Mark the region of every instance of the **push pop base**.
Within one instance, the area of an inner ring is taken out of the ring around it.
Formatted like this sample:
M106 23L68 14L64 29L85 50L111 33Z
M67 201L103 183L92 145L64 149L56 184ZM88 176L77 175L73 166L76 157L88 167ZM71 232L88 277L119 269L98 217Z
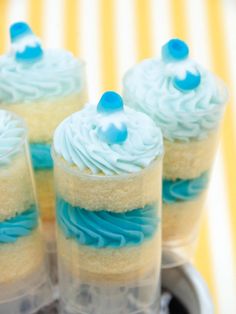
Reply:
M77 281L76 284L69 289L70 299L62 293L61 294L59 309L59 314L129 314L156 314L160 304L159 293L160 284L158 283L155 275L153 272L141 280L128 284L109 284L103 285L80 282Z
M52 287L43 267L39 269L37 273L32 274L17 284L17 289L13 290L6 287L2 292L0 296L0 313L3 314L31 314L36 313L39 309L48 304L52 303Z
M193 266L188 263L180 267L174 267L176 268L162 270L162 280L163 292L161 300L161 309L159 313L158 306L154 314L159 314L213 314L214 312L213 304L206 285L199 273L195 270ZM58 314L58 301L55 301L53 304L40 310L37 314ZM140 312L143 314L150 313L148 312ZM83 314L88 312L84 311Z

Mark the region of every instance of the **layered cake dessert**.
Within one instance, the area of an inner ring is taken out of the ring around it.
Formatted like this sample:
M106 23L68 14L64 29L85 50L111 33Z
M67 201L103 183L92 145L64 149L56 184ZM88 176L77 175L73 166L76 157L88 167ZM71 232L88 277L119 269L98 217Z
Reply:
M143 310L156 301L159 277L161 246L160 239L162 154L163 152L162 135L151 119L144 114L123 107L123 100L117 93L109 91L103 94L98 105L88 104L80 111L70 116L59 125L54 134L53 153L57 203L58 245L58 252L60 268L60 285L62 300L66 305L68 313L94 313L94 308L98 309L95 313L109 313L106 301L112 290L118 299L122 296L124 300L118 304L124 306L123 313L134 313L127 308L127 296L125 290L126 285L133 289L133 293L140 283L145 282L145 278L151 274L147 286L149 290L149 305L145 302L138 309ZM78 300L77 294L81 292L82 286L91 287L92 300L85 308ZM116 308L113 297L108 300L114 308L114 313L120 313ZM97 305L103 302L100 309ZM101 291L95 296L95 291Z
M188 248L196 237L209 178L209 174L211 169L217 146L219 135L219 127L227 99L227 92L225 86L217 77L197 63L189 58L189 49L185 42L178 39L173 39L163 46L161 60L155 58L145 60L128 71L124 78L124 99L127 106L148 114L161 129L163 133L165 150L163 177L163 246L171 251L178 251L183 247Z
M0 312L5 314L22 313L20 309L24 302L29 302L29 308L24 313L33 313L36 309L45 304L50 300L50 285L47 276L43 241L39 223L37 206L34 193L32 171L28 150L25 124L21 119L12 113L0 109L0 205L0 274Z
M33 33L29 25L23 22L14 23L10 28L11 46L11 51L0 58L0 108L6 109L15 112L24 118L28 126L29 130L30 149L35 173L40 209L45 228L48 226L48 238L51 239L50 227L54 220L54 199L52 171L53 166L50 151L53 132L56 127L65 117L81 108L86 99L86 92L84 72L84 64L73 56L70 52L62 50L43 50L40 41Z

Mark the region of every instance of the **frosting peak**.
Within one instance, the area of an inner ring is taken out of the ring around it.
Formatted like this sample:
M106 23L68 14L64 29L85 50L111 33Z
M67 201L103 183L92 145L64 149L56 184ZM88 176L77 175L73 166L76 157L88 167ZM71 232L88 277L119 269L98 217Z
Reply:
M44 52L43 57L36 62L27 63L25 62L17 62L12 54L6 54L0 58L0 103L9 104L22 102L27 103L66 96L72 93L79 93L84 86L84 63L77 59L69 52L62 50L48 50Z
M122 119L125 118L127 128L128 136L126 140L120 143L116 143L112 144L100 138L101 117L97 110L96 106L91 104L87 104L84 109L79 112L75 113L63 121L56 130L54 136L54 151L72 165L76 165L81 171L90 170L92 174L97 174L102 173L108 175L133 173L141 170L146 167L160 155L162 154L163 150L162 136L161 132L155 125L151 119L145 115L128 108L124 108Z
M13 114L9 112L4 110L0 110L0 165L3 164L8 163L12 156L13 155L20 149L20 145L26 135L26 132L24 124L20 118Z
M10 29L11 47L11 51L0 57L0 104L4 104L27 103L46 101L50 101L51 99L63 97L72 94L79 94L84 87L84 63L73 56L70 52L63 50L49 50L43 51L40 39L34 34L29 25L24 22L18 22L11 25Z

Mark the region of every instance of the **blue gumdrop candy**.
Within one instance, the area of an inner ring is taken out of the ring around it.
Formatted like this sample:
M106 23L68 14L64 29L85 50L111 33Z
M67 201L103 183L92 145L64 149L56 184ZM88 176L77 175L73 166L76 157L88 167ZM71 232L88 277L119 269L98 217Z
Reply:
M111 91L106 91L102 96L97 106L97 110L99 113L103 113L107 114L112 113L123 110L123 101L120 95L115 92Z
M128 131L126 125L123 123L121 127L122 128L118 128L113 124L111 123L109 127L104 132L101 127L98 131L98 135L101 140L111 145L114 144L120 144L124 142L127 139L128 135Z
M162 59L167 62L173 62L185 60L188 57L189 53L189 49L186 43L183 41L179 39L172 39L166 43L162 48Z
M201 80L201 76L200 73L196 74L191 73L191 72L188 71L187 70L185 79L182 80L176 77L174 79L174 84L175 88L176 88L181 91L185 92L186 91L190 91L196 88L200 85Z
M31 29L27 23L23 22L19 22L12 24L10 27L10 34L11 42L14 42L21 37L25 36L26 35L33 34L32 30Z
M33 46L26 46L26 48L21 52L16 52L15 57L16 60L21 62L25 62L27 63L36 61L40 59L41 59L42 55L43 55L43 51L40 45L38 43L37 45L32 47Z

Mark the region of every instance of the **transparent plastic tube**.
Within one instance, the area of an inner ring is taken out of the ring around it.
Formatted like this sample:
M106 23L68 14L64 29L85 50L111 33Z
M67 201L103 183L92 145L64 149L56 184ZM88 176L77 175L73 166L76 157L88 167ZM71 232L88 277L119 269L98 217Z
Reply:
M55 231L55 200L53 180L53 168L50 151L54 130L63 119L73 113L81 109L88 98L87 93L87 87L85 73L85 65L84 63L76 65L74 69L74 76L78 76L81 80L81 90L74 89L67 95L58 95L54 97L42 98L31 100L27 99L27 94L24 101L13 103L7 103L1 102L0 107L2 109L9 110L24 118L27 124L29 131L29 138L31 155L33 162L40 214L45 237L47 244L47 250L50 256L56 254ZM79 83L76 81L75 86Z
M191 59L189 45L177 38L173 38L163 45L160 59L149 59L136 65L125 74L123 82L123 91L125 104L132 108L145 113L151 117L157 126L161 128L164 139L163 190L163 267L173 267L189 261L193 257L206 195L212 167L219 139L219 126L221 122L228 97L227 89L223 81Z
M39 113L37 115L38 117L36 123L31 127L33 136L31 146L31 147L39 145L47 147L47 153L43 155L44 160L39 168L34 169L36 185L39 203L40 212L44 234L47 245L47 250L49 262L51 279L55 285L57 282L57 263L56 250L55 223L55 194L53 180L53 167L50 150L53 132L56 127L65 117L82 108L87 99L87 89L85 85L80 92L64 97L61 99L55 99L46 102L47 109L44 109L44 104L35 104L35 111ZM49 167L43 165L46 163L49 158L51 166ZM44 127L41 121L45 121L45 112L47 117ZM40 115L42 115L42 119L40 119Z
M87 89L85 75L85 66L83 63L83 67L75 70L82 71L81 76L83 83L82 89L78 92L74 92L66 96L48 99L44 99L32 102L26 102L7 104L1 104L0 108L6 109L7 108L23 117L26 122L29 129L29 138L31 158L32 158L38 199L39 210L42 223L43 235L47 244L46 248L48 255L51 279L56 285L57 281L57 265L55 233L55 197L53 179L53 164L51 158L51 146L53 133L56 127L65 117L82 108L87 99Z
M219 110L212 110L212 112L207 111L208 115L218 119L218 127L214 130L209 131L208 136L200 140L190 140L187 142L164 140L165 154L163 169L163 256L162 267L173 267L184 263L192 259L195 250L196 242L198 237L200 224L206 197L211 171L219 140L219 130L224 111L224 106ZM199 117L199 121L203 121L204 111L195 117Z
M135 174L110 176L86 174L71 166L53 152L56 193L57 193L57 225L58 247L60 302L60 313L67 314L93 314L112 314L157 313L159 305L160 270L161 260L161 195L162 159L160 158L145 169Z
M0 313L9 314L29 314L34 313L43 306L52 301L51 284L48 278L47 266L47 262L45 258L45 249L41 231L32 173L31 161L29 155L26 129L22 120L15 115L8 112L14 122L21 126L20 129L23 130L21 139L13 147L7 154L2 154L0 158L0 201L1 205L0 210ZM13 131L9 128L9 132Z

